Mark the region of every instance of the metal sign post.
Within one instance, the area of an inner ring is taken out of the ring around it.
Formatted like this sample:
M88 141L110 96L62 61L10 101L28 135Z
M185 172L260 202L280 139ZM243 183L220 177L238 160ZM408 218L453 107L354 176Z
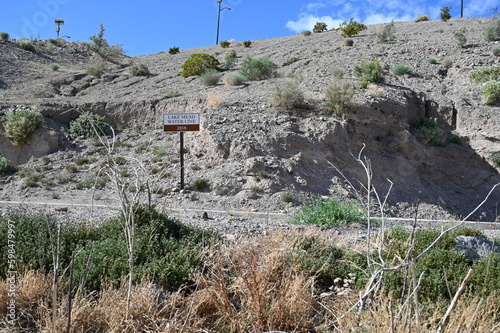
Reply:
M184 187L184 132L189 131L200 131L199 113L191 113L189 114L168 114L164 115L164 132L180 132L180 165L181 163L180 177L181 191Z

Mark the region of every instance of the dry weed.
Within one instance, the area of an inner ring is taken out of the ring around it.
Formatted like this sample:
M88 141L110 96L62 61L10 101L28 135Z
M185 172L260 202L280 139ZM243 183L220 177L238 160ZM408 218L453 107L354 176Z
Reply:
M384 95L385 91L383 88L374 84L368 84L367 89L367 93L371 96L377 97L381 97Z
M208 107L219 108L223 106L225 97L224 94L215 92L212 92L207 94L207 105Z

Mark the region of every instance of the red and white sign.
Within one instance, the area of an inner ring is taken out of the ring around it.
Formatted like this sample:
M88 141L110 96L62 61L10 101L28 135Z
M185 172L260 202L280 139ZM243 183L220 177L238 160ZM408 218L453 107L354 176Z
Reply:
M164 115L164 131L173 132L200 131L200 118L198 113L189 113L187 114L168 114Z

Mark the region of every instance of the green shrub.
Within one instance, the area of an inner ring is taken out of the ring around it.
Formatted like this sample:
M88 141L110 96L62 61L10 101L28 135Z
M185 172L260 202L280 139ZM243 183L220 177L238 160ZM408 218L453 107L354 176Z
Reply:
M176 54L180 52L179 47L173 46L175 47L171 47L168 52L168 53L172 55Z
M6 158L2 156L0 156L0 176L4 176L4 175L9 173L13 173L17 171L17 168L13 165L12 165L11 161Z
M267 57L254 59L254 58L249 57L244 60L240 73L247 79L253 81L262 80L275 77L277 76L277 65Z
M99 77L103 74L104 74L104 68L100 65L93 65L86 68L86 73L92 76Z
M494 80L496 81L500 81L500 67L498 66L493 66L489 67L479 67L473 70L469 73L469 79L474 82L478 84L481 84L490 81Z
M350 84L344 82L337 78L335 78L325 91L325 95L326 99L325 106L326 110L332 112L338 116L342 116L346 115L350 112L351 104L352 97L354 96L355 92L353 88Z
M345 21L340 24L338 29L336 30L341 30L342 32L341 36L344 37L349 37L357 35L362 31L367 29L366 25L359 23L355 22L353 18L351 16L349 23L345 22Z
M275 85L275 93L272 100L272 106L280 110L288 110L301 109L306 106L305 98L303 92L300 90L299 85L300 81L298 80L293 81L284 85Z
M204 191L204 190L209 188L209 181L203 178L200 178L191 183L191 188L192 188L197 191Z
M486 104L489 105L494 105L500 102L500 81L493 81L493 80L485 83L483 87L481 92L482 94L486 99Z
M353 39L349 38L345 38L347 39L344 39L343 45L346 46L353 46L353 42L354 43Z
M442 61L442 66L446 68L450 68L451 67L453 63L453 59L452 59L448 57L446 58Z
M316 22L315 26L313 28L313 32L318 33L325 31L327 31L327 24L323 22Z
M149 69L146 65L138 63L136 63L131 66L129 71L131 75L136 76L146 76L150 75L150 73Z
M236 86L241 85L244 81L244 77L241 75L237 73L229 73L223 76L223 83L227 86Z
M74 137L82 136L88 138L96 138L107 134L109 130L109 125L106 124L103 117L97 114L89 112L84 112L76 119L70 122L70 134Z
M495 152L497 153L493 153L490 155L490 159L495 167L500 167L500 152Z
M305 30L300 33L304 36L309 36L313 33L309 30Z
M432 57L430 57L426 59L427 62L431 64L436 64L437 62L436 58Z
M332 199L325 199L315 196L313 205L303 205L301 208L301 212L294 215L293 219L294 223L303 224L307 224L322 225L332 227L344 226L352 222L364 222L365 220L362 212L357 207L350 203L345 201L339 202Z
M492 54L496 56L500 55L500 48L499 46L495 46L493 47L492 48Z
M4 124L5 135L13 145L20 146L29 142L34 131L44 125L44 119L41 113L35 109L29 108L30 107L24 108L19 106L6 112L6 120Z
M454 131L453 131L451 135L450 142L454 143L455 144L461 144L461 137L458 132Z
M395 66L394 66L392 70L392 72L393 74L398 76L401 75L410 74L412 71L413 70L409 67L403 64L399 64Z
M231 43L228 41L222 41L221 40L220 45L222 48L227 48L229 47Z
M452 6L446 6L442 8L440 13L440 17L443 22L446 22L452 17L450 13L451 7Z
M59 64L55 63L52 63L48 66L54 71L58 71L60 67Z
M424 14L422 15L421 15L417 18L415 22L418 22L429 21L430 17L428 15Z
M439 127L437 122L435 118L423 118L420 122L417 128L417 136L420 142L427 145L438 146L444 146L446 139L443 130Z
M8 41L10 37L9 33L5 32L0 32L0 39L3 41Z
M491 41L500 40L500 20L498 16L494 16L491 21L490 25L486 28L484 32L484 36L487 41Z
M344 74L344 69L339 67L337 67L332 69L332 74L334 78L338 79L343 78Z
M247 41L243 41L243 42L244 47L248 47L247 48L251 46L252 42L253 41L248 40Z
M292 56L288 58L284 64L284 66L287 66L296 62L300 60L301 59L297 56Z
M233 67L237 57L236 51L234 49L230 49L224 54L223 59L223 67L227 69L229 69Z
M457 31L454 31L454 36L457 42L458 49L459 48L464 48L466 44L467 40L465 33L466 31L465 27Z
M169 98L173 98L178 97L183 95L177 91L170 91L168 92L166 97Z
M32 41L26 39L22 39L19 41L19 45L21 49L32 52L36 52L35 46L33 45Z
M283 192L285 193L282 193L281 197L282 201L286 203L290 203L294 201L294 197L292 193L288 192Z
M385 25L383 31L379 34L378 35L378 43L386 43L391 42L395 40L395 33L396 29L394 25L394 22L388 23L390 24Z
M220 70L219 65L219 61L215 57L208 54L203 54L197 53L192 55L184 62L185 63L181 66L183 70L181 74L182 77L186 77L198 75L202 74L209 69Z
M46 41L50 42L48 43L54 46L59 46L59 41L56 39L51 38Z
M364 60L361 65L354 65L354 74L362 81L377 83L384 83L385 79L382 72L382 68L380 64L379 60L375 60L366 62Z
M222 75L218 70L210 69L206 71L201 75L201 77L202 83L206 86L212 86L217 85L218 81L219 82Z
M361 88L366 89L368 87L369 83L368 81L361 81L360 86Z
M90 49L100 55L103 59L113 60L123 55L125 51L124 52L123 48L121 44L117 44L110 46L108 42L104 37L104 33L105 29L103 24L100 24L100 29L97 34L88 38L92 41L92 44L89 44Z

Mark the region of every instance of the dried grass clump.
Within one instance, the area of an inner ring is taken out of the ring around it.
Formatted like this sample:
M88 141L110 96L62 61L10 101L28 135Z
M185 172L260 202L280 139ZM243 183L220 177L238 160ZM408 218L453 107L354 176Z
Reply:
M236 86L240 85L244 82L244 78L240 75L237 73L229 73L223 76L223 83L227 86Z
M377 97L381 97L384 95L385 91L383 88L377 85L373 84L368 84L367 89L367 93L371 96Z
M207 106L210 107L215 108L219 108L223 106L224 104L224 100L225 96L221 93L213 92L207 94Z

